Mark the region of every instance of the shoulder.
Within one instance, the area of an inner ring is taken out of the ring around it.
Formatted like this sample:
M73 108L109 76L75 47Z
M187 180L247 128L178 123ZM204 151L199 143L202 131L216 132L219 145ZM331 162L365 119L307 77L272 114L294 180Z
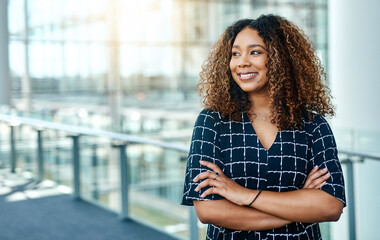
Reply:
M202 110L199 114L199 116L209 117L215 119L219 118L220 114L219 112L216 112L206 108Z
M309 120L305 120L304 124L305 128L305 130L309 136L313 136L313 138L317 138L327 136L332 136L333 134L330 126L328 122L323 116L319 115L313 115L313 118L315 119Z
M324 117L320 115L314 114L313 117L313 119L305 119L304 122L305 131L312 133L318 129L322 127L324 127L329 126L328 122Z
M196 126L199 125L215 126L221 122L221 116L219 112L215 112L209 109L203 109L199 114L196 121Z

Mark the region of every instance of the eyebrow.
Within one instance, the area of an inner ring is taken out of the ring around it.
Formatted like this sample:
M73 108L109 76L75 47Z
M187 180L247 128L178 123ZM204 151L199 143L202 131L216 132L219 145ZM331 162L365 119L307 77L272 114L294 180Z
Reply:
M250 44L252 45L248 45L248 48L260 47L264 49L265 51L266 49L266 48L259 44ZM232 49L235 48L240 48L240 46L238 45L234 45L233 44Z

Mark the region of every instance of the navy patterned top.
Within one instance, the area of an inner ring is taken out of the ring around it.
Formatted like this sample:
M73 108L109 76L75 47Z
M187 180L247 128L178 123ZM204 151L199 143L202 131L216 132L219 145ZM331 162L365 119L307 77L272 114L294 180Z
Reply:
M211 200L224 199L220 196L215 194L202 198L200 196L206 188L198 192L193 191L199 183L195 183L191 180L200 173L209 169L199 164L199 159L216 163L228 177L243 186L250 189L283 192L301 189L309 173L316 164L321 168L327 167L331 176L321 189L345 203L344 181L335 141L333 134L327 122L323 117L316 115L314 121L304 121L304 126L302 130L285 130L279 131L272 146L268 149L264 148L256 134L247 114L242 113L242 120L238 122L227 119L222 119L219 113L204 109L199 115L196 121L193 133L187 164L182 205L193 205L193 200ZM275 240L286 239L321 239L321 236L318 223L307 223L295 222L280 228L263 231L238 231L209 224L207 234L207 239L232 239L236 240L247 239L271 239Z

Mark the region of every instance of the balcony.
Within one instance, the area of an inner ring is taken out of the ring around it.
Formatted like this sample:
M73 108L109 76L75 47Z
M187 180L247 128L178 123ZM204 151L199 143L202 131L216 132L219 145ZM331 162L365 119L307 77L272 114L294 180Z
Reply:
M198 222L193 208L180 206L187 152L187 147L166 142L103 131L7 115L0 115L0 201L4 207L1 226L7 229L0 237L9 239L103 239L204 239L205 226ZM344 168L348 206L341 220L347 230L346 237L338 239L356 239L357 217L355 213L354 165L368 161L380 161L380 155L340 150L340 158ZM324 239L334 239L330 223L322 223L321 227Z

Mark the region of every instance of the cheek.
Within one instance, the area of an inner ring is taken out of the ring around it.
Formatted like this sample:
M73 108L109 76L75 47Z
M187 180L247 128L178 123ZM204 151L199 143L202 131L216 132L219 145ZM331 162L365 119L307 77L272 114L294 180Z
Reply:
M235 67L236 69L236 65L235 61L231 60L230 59L230 64L229 65L231 72L234 71Z
M267 63L266 59L262 58L263 59L255 59L254 61L254 65L261 70L267 70Z
M263 61L263 69L264 67L267 71L268 67L268 59L266 56L265 59Z

